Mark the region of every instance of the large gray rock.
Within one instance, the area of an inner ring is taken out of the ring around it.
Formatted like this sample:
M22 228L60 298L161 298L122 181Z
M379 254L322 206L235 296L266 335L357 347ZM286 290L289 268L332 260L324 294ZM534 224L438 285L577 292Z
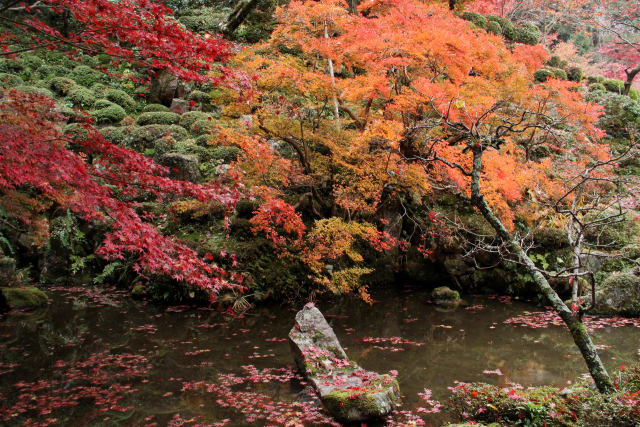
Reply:
M318 309L311 302L296 314L296 322L289 334L289 339L297 366L317 390L323 404L332 415L341 421L348 422L361 421L378 418L386 415L392 411L395 402L399 400L399 388L397 380L389 375L381 375L364 369L348 359L334 332Z
M160 160L161 164L169 168L169 175L171 178L183 181L197 182L200 176L199 167L199 162L197 157L180 153L167 153L162 156Z
M596 312L600 314L615 315L640 316L640 269L635 269L614 273L607 277L596 292Z

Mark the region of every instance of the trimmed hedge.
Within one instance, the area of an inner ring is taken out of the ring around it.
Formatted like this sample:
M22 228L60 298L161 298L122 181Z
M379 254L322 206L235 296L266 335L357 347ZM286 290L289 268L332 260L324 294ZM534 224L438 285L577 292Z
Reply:
M524 25L516 27L514 41L525 44L531 45L535 45L539 43L541 37L541 33L539 29L535 25L528 23L524 24Z
M193 125L196 121L203 120L209 120L209 119L213 120L213 116L207 113L202 112L198 111L189 111L191 112L186 112L182 114L180 118L179 125L186 129L190 130Z
M79 65L72 70L71 76L78 84L83 86L89 88L96 83L98 83L104 80L105 76L104 74L86 65Z
M566 68L566 72L568 80L575 82L581 82L583 78L583 72L581 68L576 66Z
M111 89L106 91L105 98L114 103L125 109L131 109L135 104L135 102L131 96L122 90L115 89Z
M172 125L180 123L180 115L172 112L145 112L140 115L136 120L136 124L140 126L155 124Z
M489 21L487 27L487 31L494 34L498 35L502 35L502 29L499 23L494 21Z
M534 80L537 82L542 83L546 82L549 78L553 78L554 76L552 71L548 69L544 68L537 70L534 74Z
M8 88L18 86L23 84L24 82L22 78L16 75L7 73L0 73L0 87L3 88Z
M64 77L53 77L49 82L49 87L52 91L58 95L65 96L69 94L73 89L77 88L76 82L71 79Z
M477 13L469 12L464 12L461 17L465 20L472 22L475 26L481 28L486 29L488 24L488 20L482 15Z
M145 106L142 110L144 112L168 112L169 108L161 104L157 104L153 103L155 104L149 104Z
M140 150L154 148L156 141L166 136L167 134L177 141L185 140L188 136L187 131L182 127L175 125L148 125L144 126L136 126L106 127L101 130L104 138L113 143L135 149Z
M126 111L120 106L115 104L90 113L94 118L97 124L115 124L120 122L126 115Z
M84 109L89 109L95 104L96 98L93 92L87 88L81 87L76 87L69 92L68 98L72 103L74 107L78 107Z
M486 17L489 22L495 22L499 24L501 29L501 34L508 40L513 41L515 37L515 27L511 21L506 18L501 17L492 15Z

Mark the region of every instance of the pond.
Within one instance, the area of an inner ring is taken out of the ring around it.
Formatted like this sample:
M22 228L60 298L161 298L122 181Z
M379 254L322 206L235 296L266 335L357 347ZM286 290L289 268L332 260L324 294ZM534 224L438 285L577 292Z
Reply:
M254 308L242 316L189 307L161 307L128 298L124 292L95 288L50 288L51 302L47 308L33 312L11 312L0 319L0 425L33 425L275 425L295 421L309 425L326 423L327 419L303 380L295 373L287 336L297 310L275 306ZM430 388L433 398L445 404L456 381L506 384L567 386L587 373L584 363L565 328L552 324L558 320L544 308L503 297L470 296L455 310L443 310L429 303L427 292L405 286L376 293L373 306L347 299L318 303L350 357L367 369L384 373L395 369L403 397L402 410L415 411L426 403L418 394ZM589 325L603 361L610 370L640 359L640 319L591 319ZM452 418L444 411L421 415L428 425L441 425Z

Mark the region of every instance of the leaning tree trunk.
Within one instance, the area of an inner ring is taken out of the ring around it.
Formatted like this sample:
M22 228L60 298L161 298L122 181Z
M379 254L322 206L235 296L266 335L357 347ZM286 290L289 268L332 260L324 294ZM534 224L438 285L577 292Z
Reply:
M258 4L259 0L240 0L232 12L228 16L219 26L220 30L223 34L227 36L231 34L245 19L249 13Z
M481 190L480 181L482 166L482 147L473 148L473 161L471 199L474 205L506 244L509 250L518 257L534 280L535 285L539 293L541 293L560 316L568 328L585 361L598 390L602 393L611 393L615 391L612 381L597 352L593 343L577 313L573 313L561 299L532 261L519 243L504 226L500 220L494 213L484 198Z
M623 95L624 95L628 96L634 79L639 72L640 74L640 65L632 69L629 69L625 70L625 73L627 78L625 83L624 84Z

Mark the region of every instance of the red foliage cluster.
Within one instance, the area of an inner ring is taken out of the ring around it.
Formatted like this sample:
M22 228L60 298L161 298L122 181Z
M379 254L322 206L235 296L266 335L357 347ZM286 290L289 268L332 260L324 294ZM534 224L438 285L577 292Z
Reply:
M134 269L139 272L164 274L214 294L224 287L233 287L232 281L239 282L240 278L227 273L215 264L201 258L191 249L163 235L151 224L143 220L136 210L137 203L122 201L149 194L160 198L170 195L194 197L201 201L213 200L231 205L237 197L237 192L214 184L200 185L170 179L162 176L167 170L143 155L107 142L88 122L83 124L87 136L73 138L60 132L59 125L62 118L55 112L54 102L47 98L14 91L4 92L0 109L0 174L0 204L15 216L27 222L31 220L29 213L37 209L41 200L69 209L87 221L94 221L109 225L110 229L97 253L108 260L123 259L127 253L138 257ZM34 197L28 197L23 194L27 189L38 194Z
M201 73L212 70L215 62L225 60L231 53L228 44L217 37L207 35L203 36L187 31L172 15L172 11L160 2L149 0L123 0L115 2L108 0L40 0L32 7L24 6L29 18L15 22L11 31L0 32L0 45L5 54L13 52L8 45L15 44L21 46L20 50L44 48L54 50L66 45L70 49L94 55L102 53L109 55L115 63L125 61L140 67L155 69L165 69L185 80L196 81L212 80L212 77ZM76 32L58 30L41 18L45 10L61 16L65 14L77 21L73 27L80 27Z

